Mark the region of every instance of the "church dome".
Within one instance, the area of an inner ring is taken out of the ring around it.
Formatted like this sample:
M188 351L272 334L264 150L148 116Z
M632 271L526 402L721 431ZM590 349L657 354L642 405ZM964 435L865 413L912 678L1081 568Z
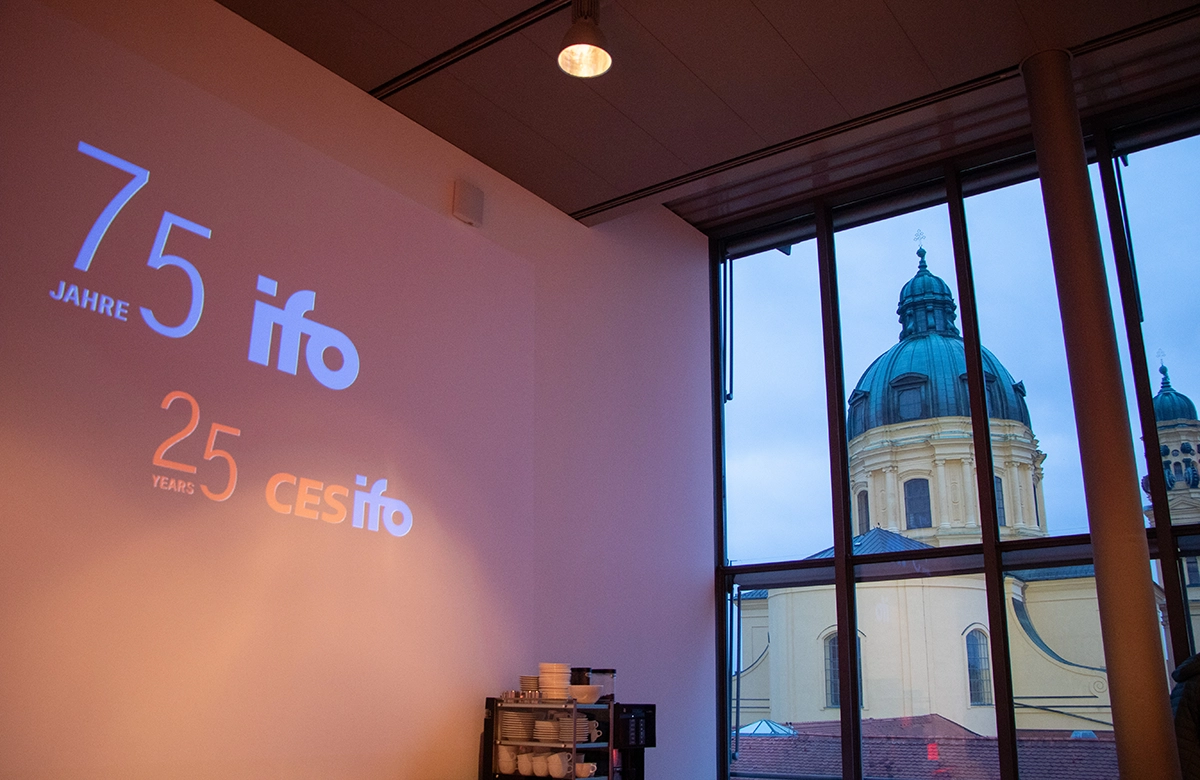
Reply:
M918 250L919 262L917 274L901 289L897 311L902 328L898 343L874 361L862 375L849 399L848 434L851 439L875 427L914 420L950 416L970 416L964 343L955 324L956 306L948 284L927 269L924 248ZM994 419L1008 419L1030 425L1023 384L1015 381L996 357L984 347L982 354L989 416Z
M1159 371L1163 378L1160 389L1153 399L1153 406L1156 420L1160 424L1170 421L1183 420L1193 421L1197 420L1197 412L1194 403L1185 395L1173 389L1166 366L1161 365Z

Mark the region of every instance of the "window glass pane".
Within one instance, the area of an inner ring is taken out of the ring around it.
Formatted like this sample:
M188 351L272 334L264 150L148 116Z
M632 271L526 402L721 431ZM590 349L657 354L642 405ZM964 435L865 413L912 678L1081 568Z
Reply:
M958 315L958 294L947 208L941 205L839 232L835 234L847 401L848 451L852 492L867 495L870 508L869 527L854 526L863 539L856 541L856 550L874 552L979 542L981 537L977 512L973 444L964 350Z
M1055 283L1039 182L1032 181L967 198L965 204L984 358L995 475L1002 479L1005 522L1000 539L1025 538L1088 532L1078 441Z
M966 640L967 658L969 682L969 698L971 706L985 706L993 704L990 653L987 635L980 629L973 629L968 632Z
M955 778L996 777L998 773L995 709L992 705L986 588L982 574L859 583L856 588L863 696L861 708L864 776L874 778Z
M836 683L836 620L834 587L824 586L743 591L737 624L742 630L741 665L731 684L734 732L731 774L747 777L796 777L833 778L841 776L840 692Z
M791 247L790 256L776 250L733 260L733 398L725 404L727 558L736 563L804 558L832 545L831 496L822 325L814 240Z
M1012 671L1020 769L1022 776L1053 776L1052 767L1087 766L1091 777L1116 779L1118 775L1093 567L1089 565L1010 571L1005 577L1008 617L1010 662Z
M927 528L931 527L931 516L929 490L929 483L927 479L916 478L904 483L906 528L910 529Z
M1200 429L1194 402L1200 395L1200 330L1195 323L1196 293L1200 286L1196 278L1196 247L1200 245L1200 221L1196 217L1200 204L1200 137L1193 137L1128 155L1128 166L1121 169L1143 313L1143 338L1149 366L1162 459L1154 464L1167 474L1168 504L1173 524L1194 524L1200 522L1200 473L1197 469Z
M1002 478L997 475L994 479L994 488L996 499L996 509L999 526L1004 526L1007 524L1005 511L1004 494L1004 487ZM1035 515L1035 524L1037 519Z
M1200 536L1190 535L1179 535L1178 540L1178 552L1184 596L1184 605L1187 615L1187 629L1191 653L1197 652L1197 643L1200 638L1200 556ZM1182 659L1170 659L1177 665ZM1156 567L1159 561L1155 561ZM1161 577L1157 579L1161 582Z

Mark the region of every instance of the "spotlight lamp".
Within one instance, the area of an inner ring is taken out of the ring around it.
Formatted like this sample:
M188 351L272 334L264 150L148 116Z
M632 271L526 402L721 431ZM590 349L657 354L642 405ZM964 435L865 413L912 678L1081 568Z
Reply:
M559 67L569 75L581 78L589 78L601 75L609 70L613 60L607 49L607 43L597 21L599 0L572 0L572 23L564 38L558 60Z

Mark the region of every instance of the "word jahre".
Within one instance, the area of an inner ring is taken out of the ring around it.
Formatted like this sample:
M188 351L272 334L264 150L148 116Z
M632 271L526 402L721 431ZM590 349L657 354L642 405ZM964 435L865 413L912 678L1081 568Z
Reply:
M49 291L50 297L55 300L74 304L79 307L112 317L121 321L127 321L127 313L129 309L129 303L85 288L81 291L77 284L68 285L61 279L58 289Z

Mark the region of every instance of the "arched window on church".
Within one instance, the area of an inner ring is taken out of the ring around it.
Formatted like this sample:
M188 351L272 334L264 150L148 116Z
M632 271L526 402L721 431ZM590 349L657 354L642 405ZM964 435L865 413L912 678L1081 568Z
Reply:
M857 493L857 507L858 535L866 534L870 529L869 504L868 491L864 490Z
M824 640L826 708L840 708L840 693L838 647L837 634L832 634Z
M837 633L832 633L824 641L825 676L826 708L840 708L840 687ZM861 638L858 638L859 659L860 663L858 672L859 696L859 707L863 706L863 692L861 658Z
M988 639L985 633L979 629L973 629L967 634L966 645L969 681L969 689L970 705L975 706L989 706L993 704L991 687Z
M929 483L927 479L919 478L910 480L904 483L904 493L906 524L907 529L930 528L932 523L930 500Z
M1006 526L1005 503L1004 505L1003 483L1001 477L995 475L994 480L994 484L996 507L998 522L999 526Z

